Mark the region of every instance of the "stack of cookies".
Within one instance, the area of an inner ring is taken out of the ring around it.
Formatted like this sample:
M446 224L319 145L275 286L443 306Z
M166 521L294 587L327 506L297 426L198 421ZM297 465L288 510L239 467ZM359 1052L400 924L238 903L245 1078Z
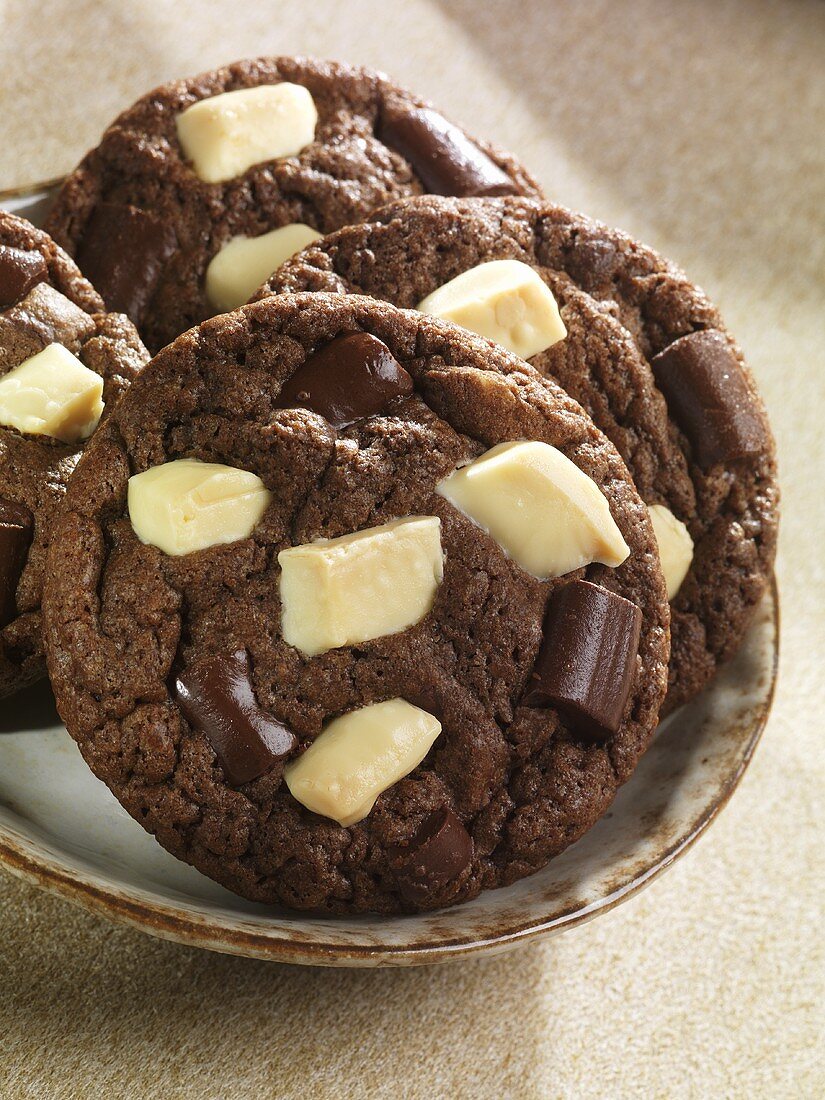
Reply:
M335 914L414 912L453 904L535 872L594 825L640 760L661 716L698 694L738 648L771 574L778 523L774 444L752 377L712 303L670 262L619 232L551 203L516 158L470 136L427 103L369 70L299 58L263 58L163 86L122 114L64 183L42 232L10 215L0 215L0 694L8 695L48 671L62 718L92 770L167 850L248 899Z

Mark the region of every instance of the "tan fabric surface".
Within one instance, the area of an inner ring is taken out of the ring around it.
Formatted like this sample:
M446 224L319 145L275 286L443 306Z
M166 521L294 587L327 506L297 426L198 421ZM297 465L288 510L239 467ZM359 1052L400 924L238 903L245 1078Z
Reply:
M57 0L0 2L0 187L28 182L67 171L117 110L157 81L253 53L305 51L383 66L471 127L521 154L557 199L624 227L675 257L717 298L759 376L778 436L784 484L784 523L779 571L784 623L782 675L775 710L755 761L729 808L698 847L641 897L574 933L500 957L415 972L313 972L218 956L150 940L0 875L0 1096L5 1097L576 1097L812 1097L825 1091L822 1050L825 967L821 936L823 741L825 382L823 355L825 7L819 0L603 0L579 4L557 0L395 0L231 3L227 0Z

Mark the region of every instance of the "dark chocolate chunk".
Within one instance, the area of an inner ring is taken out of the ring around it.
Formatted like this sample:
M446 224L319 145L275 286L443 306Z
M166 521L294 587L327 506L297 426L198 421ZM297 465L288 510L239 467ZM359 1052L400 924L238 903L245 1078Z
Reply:
M553 707L576 734L589 740L602 740L618 730L634 680L642 619L641 611L636 605L606 589L588 582L576 580L557 589L550 598L544 620L542 645L523 697L524 704L533 707Z
M23 250L0 244L0 309L5 309L19 301L36 285L46 279L48 271L44 257L37 250Z
M408 847L393 849L392 856L400 862L394 868L400 894L411 903L420 904L454 880L471 864L473 856L473 841L461 821L449 808L443 808L432 813L425 818Z
M154 215L131 205L103 202L97 206L86 227L76 257L77 264L102 296L109 310L126 313L135 323L140 323L157 285L165 262L177 249L177 239L173 227Z
M269 770L297 747L297 740L294 734L275 718L260 709L255 698L247 650L241 649L232 654L210 657L192 664L180 674L175 683L177 700L187 721L206 735L217 755L230 783L236 786L256 778Z
M411 376L397 361L383 342L368 333L355 333L336 338L309 357L284 384L275 406L281 408L303 407L318 413L336 428L343 428L362 418L382 412L394 400L412 393L414 386Z
M385 107L381 113L377 133L379 140L408 160L428 192L439 195L464 197L471 196L487 197L518 194L517 187L489 156L480 149L460 130L435 111L427 108Z
M16 592L19 580L25 566L28 550L33 536L34 520L32 512L24 505L0 498L0 629L8 624L17 615Z
M681 337L653 358L652 365L656 381L665 396L669 412L688 438L696 461L703 469L718 463L768 452L770 445L765 425L740 365L728 341L720 331L706 329Z
M579 233L574 239L570 248L566 254L565 269L572 279L583 289L593 288L597 290L609 283L625 261L617 246L609 237Z

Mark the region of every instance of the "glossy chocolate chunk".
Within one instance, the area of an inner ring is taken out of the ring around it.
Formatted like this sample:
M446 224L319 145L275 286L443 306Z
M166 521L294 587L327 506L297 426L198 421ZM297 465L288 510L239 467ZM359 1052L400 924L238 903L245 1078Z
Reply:
M156 288L164 264L177 248L176 235L173 228L154 215L130 205L102 202L97 206L86 227L76 258L78 265L102 296L109 310L126 313L135 323L139 324Z
M473 196L487 197L518 194L518 189L510 178L460 130L435 111L425 108L418 109L385 107L381 115L377 132L378 139L394 150L410 163L428 192L439 195L464 197Z
M48 271L45 260L39 251L18 249L10 246L0 245L0 309L8 308L18 302L35 286L46 279Z
M443 808L430 814L423 822L408 847L394 850L393 856L400 861L395 868L396 879L400 893L408 901L418 904L425 902L430 896L439 892L449 883L457 878L471 864L473 856L473 842L462 822L450 809Z
M565 723L578 735L589 740L603 740L618 730L634 680L642 617L641 611L635 604L597 585L577 579L557 589L550 598L545 615L542 644L523 698L526 706L555 708Z
M180 674L175 685L177 700L187 721L206 735L217 755L230 783L237 786L264 774L296 748L297 740L293 733L276 719L259 708L254 694L248 653L242 649L232 654L206 658L191 665Z
M309 357L284 384L276 404L280 408L303 407L318 413L336 428L343 428L362 418L383 412L392 401L412 393L414 386L411 376L396 360L386 345L368 333L355 333L336 338Z
M24 568L34 529L34 519L32 513L26 506L0 498L0 629L8 624L17 615L16 592L19 580Z
M695 459L703 469L718 463L765 453L770 447L766 427L736 356L724 335L716 330L693 332L678 339L651 360L655 378L665 397L671 415L689 439Z

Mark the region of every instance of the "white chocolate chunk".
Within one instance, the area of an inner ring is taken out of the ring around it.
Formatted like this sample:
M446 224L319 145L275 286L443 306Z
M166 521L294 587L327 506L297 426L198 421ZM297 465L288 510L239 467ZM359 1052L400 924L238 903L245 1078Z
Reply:
M141 542L159 547L166 554L177 556L249 537L271 501L271 494L258 476L251 472L221 464L204 462L194 459L180 459L156 466L128 479L128 507L133 528Z
M521 261L499 260L481 264L464 272L425 297L417 307L419 311L442 318L496 342L526 360L566 338L567 332L553 294L534 269Z
M195 172L205 183L216 183L239 176L253 165L266 161L296 155L313 140L318 116L311 94L305 87L287 82L226 92L199 101L177 116L177 134L185 155L192 163Z
M46 435L67 443L74 443L88 438L97 426L103 410L103 379L60 344L52 343L40 352L21 363L0 378L0 423L29 434Z
M437 491L496 540L508 556L514 559L524 570L541 579L557 577L595 561L615 568L627 558L629 549L598 486L559 450L540 441L500 443L438 484Z
M207 268L205 282L206 296L212 306L222 312L234 309L247 302L252 293L289 258L322 235L303 223L294 223L253 238L238 236L230 240L213 258Z
M668 508L662 505L649 505L648 509L659 550L662 569L666 583L668 600L672 601L677 594L692 563L694 544L685 524L676 518Z
M331 721L303 755L285 768L284 778L293 797L311 811L334 820L343 826L353 825L367 816L379 795L412 771L424 758L441 731L441 723L432 715L398 697L348 713Z
M394 520L386 524L328 540L322 540L284 550L277 556L281 568L282 634L287 643L312 656L340 646L351 645L404 630L420 621L430 610L443 575L443 558L440 536L440 520L430 515Z

